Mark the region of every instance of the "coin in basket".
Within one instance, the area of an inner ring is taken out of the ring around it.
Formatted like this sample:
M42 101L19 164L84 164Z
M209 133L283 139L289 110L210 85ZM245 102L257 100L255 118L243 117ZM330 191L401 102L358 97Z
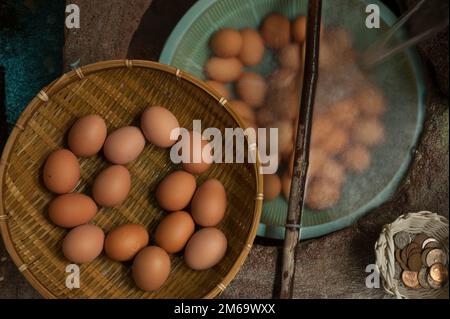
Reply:
M405 285L406 287L413 288L417 288L421 285L419 285L418 276L418 272L412 271L403 271L402 274L402 281Z
M427 277L428 275L428 271L427 267L422 267L420 271L419 270L418 279L419 283L422 288L429 289L430 287L430 285L428 283Z
M447 257L445 253L442 249L436 248L437 249L433 249L427 254L426 261L426 265L430 267L434 264L436 263L440 263L446 265L447 263Z
M402 249L406 247L411 241L410 237L408 233L404 231L401 231L394 236L394 243L396 247Z
M406 252L408 258L412 253L413 249L414 250L420 249L420 245L414 242L410 243L406 248Z
M427 266L427 262L426 259L429 252L435 248L427 248L423 250L421 254L421 259L424 266Z
M443 285L444 284L433 280L431 276L429 275L431 274L428 274L427 279L427 281L430 287L434 289L438 289L442 287Z
M425 239L422 244L422 248L425 248L429 243L434 242L438 243L438 241L434 238L430 237L426 239Z
M421 254L419 253L415 253L408 257L408 268L412 271L414 271L419 272L422 267Z
M401 269L405 270L409 270L406 263L403 261L401 256L402 250L398 249L397 249L395 253L395 257L397 262L401 268Z
M407 261L408 257L407 252L407 248L406 246L403 250L402 248L401 254L401 258L404 264L407 265Z
M447 281L448 277L448 270L446 266L444 264L440 263L434 263L430 268L429 272L429 276L435 281L439 283L444 283Z
M397 262L401 261L401 249L396 249L395 252L395 258Z
M428 243L427 243L424 248L424 249L433 248L441 248L441 244L438 242L433 241Z
M418 247L414 248L413 248L408 251L408 258L413 255L416 254L417 254L421 255L422 251L422 249Z
M420 245L421 247L423 243L428 237L429 239L429 236L423 233L419 233L421 234L416 235L413 240L413 242L414 242Z

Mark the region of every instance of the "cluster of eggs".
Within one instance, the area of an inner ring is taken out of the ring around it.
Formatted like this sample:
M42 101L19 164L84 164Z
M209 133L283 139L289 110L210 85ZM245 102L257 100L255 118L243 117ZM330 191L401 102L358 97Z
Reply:
M221 261L227 251L227 240L223 232L216 227L224 217L227 204L227 198L224 186L218 179L208 179L197 188L195 174L205 173L210 167L210 161L189 162L183 163L183 170L176 170L162 180L155 191L155 197L160 207L170 213L164 217L153 232L155 245L149 245L150 239L149 231L144 225L132 223L122 224L111 230L105 238L103 230L96 225L89 223L98 212L98 206L107 208L120 206L129 194L132 184L131 175L126 165L137 159L144 149L147 140L154 145L163 148L171 147L177 140L171 139L171 133L179 128L179 122L172 112L161 106L153 106L146 109L141 116L141 127L131 126L119 128L108 135L106 123L100 116L92 114L78 119L68 133L68 149L60 149L53 152L48 156L43 169L43 181L48 190L58 195L49 203L48 212L50 220L56 225L70 230L63 239L62 248L63 255L72 262L80 264L91 262L103 252L111 259L120 262L133 260L132 275L137 286L142 290L151 291L159 289L168 278L171 267L170 254L180 253L184 248L184 260L189 267L195 270L209 269ZM105 158L112 164L98 174L92 186L92 196L74 192L81 178L81 171L78 157L84 158L96 155L102 148ZM197 150L192 140L195 133L190 131L190 157L196 156L195 152L201 153L209 144L204 140ZM191 209L191 214L184 210L188 205ZM202 227L196 231L196 224Z
M271 13L262 22L259 30L248 28L237 30L230 28L223 28L214 33L210 40L210 47L213 54L204 67L204 72L207 78L206 83L231 102L230 106L244 121L246 126L256 128L278 128L279 171L275 174L264 174L264 198L267 203L282 194L287 200L289 196L293 167L293 147L295 143L300 93L305 55L306 16L298 16L292 21L278 13ZM384 137L384 128L380 118L385 110L384 98L380 91L366 79L355 78L349 87L358 82L359 89L331 102L323 103L321 97L316 98L316 108L313 121L308 183L305 202L311 209L322 210L335 206L340 198L346 171L362 173L371 165L369 148L380 143ZM321 33L320 68L319 84L316 97L333 95L340 80L333 74L349 74L348 70L334 71L335 67L343 64L344 59L354 58L351 36L344 29L326 30L322 27ZM264 56L266 50L272 50L277 57L276 68L267 76L257 73L254 68L265 62ZM326 82L331 83L335 88L326 87ZM326 77L328 81L320 81Z

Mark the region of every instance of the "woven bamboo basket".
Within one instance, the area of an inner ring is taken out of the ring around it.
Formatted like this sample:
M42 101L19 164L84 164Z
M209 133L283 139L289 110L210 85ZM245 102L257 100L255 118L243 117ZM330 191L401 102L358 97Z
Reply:
M398 298L411 299L448 299L449 295L449 291L448 282L442 289L423 289L425 288L411 289L403 286L399 280L395 278L395 252L394 235L400 232L404 231L412 235L422 233L435 238L441 243L448 257L449 247L449 226L448 221L445 217L426 211L415 213L411 213L401 216L392 223L384 226L380 236L375 246L376 260L376 264L380 272L384 288L387 293Z
M230 108L226 100L199 80L175 68L147 61L133 60L116 60L92 64L67 73L44 89L33 99L21 116L11 134L1 159L0 180L0 227L5 246L18 268L32 285L46 298L213 298L220 294L235 276L246 258L254 240L260 217L262 202L262 177L259 173L259 159L256 163L232 164L214 164L208 172L197 177L198 184L210 177L218 178L227 190L228 204L225 218L218 226L228 238L228 249L225 257L217 266L205 271L195 271L188 268L179 255L171 255L172 265L170 277L159 291L150 293L143 292L136 287L130 275L130 265L111 261L103 254L92 262L80 266L80 289L66 289L66 266L70 263L62 256L61 241L67 231L52 224L47 217L46 208L53 195L45 189L40 179L43 164L50 151L66 146L65 134L77 118L86 114L95 113L105 117L109 131L131 124L138 125L141 112L149 105L164 105L177 116L181 126L191 129L193 119L201 119L203 128L216 127L223 132L226 127L242 126L243 122ZM93 222L101 227L106 233L114 227L127 222L140 223L147 226L151 235L158 223L167 214L157 205L153 192L160 181L178 167L170 161L169 152L148 144L140 157L128 166L132 177L132 188L126 201L119 207L99 210ZM100 155L80 160L82 178L75 191L89 194L94 178L108 164Z

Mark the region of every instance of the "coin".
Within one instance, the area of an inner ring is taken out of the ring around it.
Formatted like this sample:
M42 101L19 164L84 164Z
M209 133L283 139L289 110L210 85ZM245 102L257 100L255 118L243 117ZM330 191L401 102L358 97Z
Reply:
M395 252L395 258L397 262L401 260L401 249L396 249Z
M422 249L418 247L417 248L413 248L408 251L409 255L408 253L408 257L412 256L414 254L420 254L422 253Z
M414 242L410 243L406 248L407 252L406 253L408 257L412 254L412 250L416 249L420 249L420 245Z
M401 254L401 258L404 264L407 264L408 255L407 254L407 250L406 246L403 250L402 248Z
M402 282L404 283L406 287L413 288L418 288L419 284L418 277L418 272L410 271L403 271L402 274Z
M436 248L434 249L433 249L427 254L426 259L426 265L430 267L434 264L437 263L441 263L445 265L447 264L447 257L445 253L442 249Z
M401 268L401 269L405 270L409 270L407 266L403 260L402 261L401 252L403 252L399 249L397 249L395 253L395 257L397 262Z
M412 271L414 271L419 272L423 265L421 259L421 254L419 253L414 253L416 254L412 254L408 259L408 268Z
M447 281L448 277L448 270L446 266L441 263L434 263L430 268L429 272L429 276L435 281L439 283L444 283Z
M419 233L421 234L418 234L414 237L413 242L414 242L420 245L421 247L423 243L423 242L428 238L430 237L424 233Z
M394 236L394 243L396 247L402 249L406 247L411 241L411 239L408 233L403 231L401 231Z
M432 249L433 251L433 248L427 248L423 250L421 254L421 258L423 265L427 266L426 258L428 254Z
M429 289L430 287L427 280L428 273L428 269L426 267L422 267L418 275L418 279L420 286L426 289Z
M441 244L438 242L430 241L432 242L427 243L424 248L424 249L433 248L441 248Z
M443 283L441 283L434 281L430 275L431 274L428 274L427 279L427 281L430 287L434 289L438 289L442 287L443 285Z
M422 246L422 248L425 248L427 244L431 243L432 242L439 242L434 238L429 237L428 239L427 237L427 239L423 241Z

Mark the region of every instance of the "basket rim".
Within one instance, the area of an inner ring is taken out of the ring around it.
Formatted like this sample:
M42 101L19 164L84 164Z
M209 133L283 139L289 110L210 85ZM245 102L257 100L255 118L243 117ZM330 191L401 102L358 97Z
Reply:
M140 68L158 70L175 76L179 80L185 80L207 93L217 101L219 106L223 106L226 112L230 114L240 127L245 127L244 121L229 106L229 102L217 92L211 88L203 81L186 72L171 66L152 61L124 59L126 60L113 60L101 61L77 68L64 74L42 89L30 102L21 114L7 140L0 161L0 232L7 251L15 264L27 280L43 297L53 299L58 297L41 283L21 259L13 243L8 223L8 216L3 203L4 199L5 179L10 156L17 139L25 128L33 113L54 94L73 82L81 80L87 75L102 71L119 68ZM207 299L214 298L221 294L234 278L246 259L255 239L262 211L263 195L263 176L260 172L260 163L259 152L256 150L256 160L253 166L255 173L256 190L252 224L243 249L226 275L217 286L212 289L201 298Z

